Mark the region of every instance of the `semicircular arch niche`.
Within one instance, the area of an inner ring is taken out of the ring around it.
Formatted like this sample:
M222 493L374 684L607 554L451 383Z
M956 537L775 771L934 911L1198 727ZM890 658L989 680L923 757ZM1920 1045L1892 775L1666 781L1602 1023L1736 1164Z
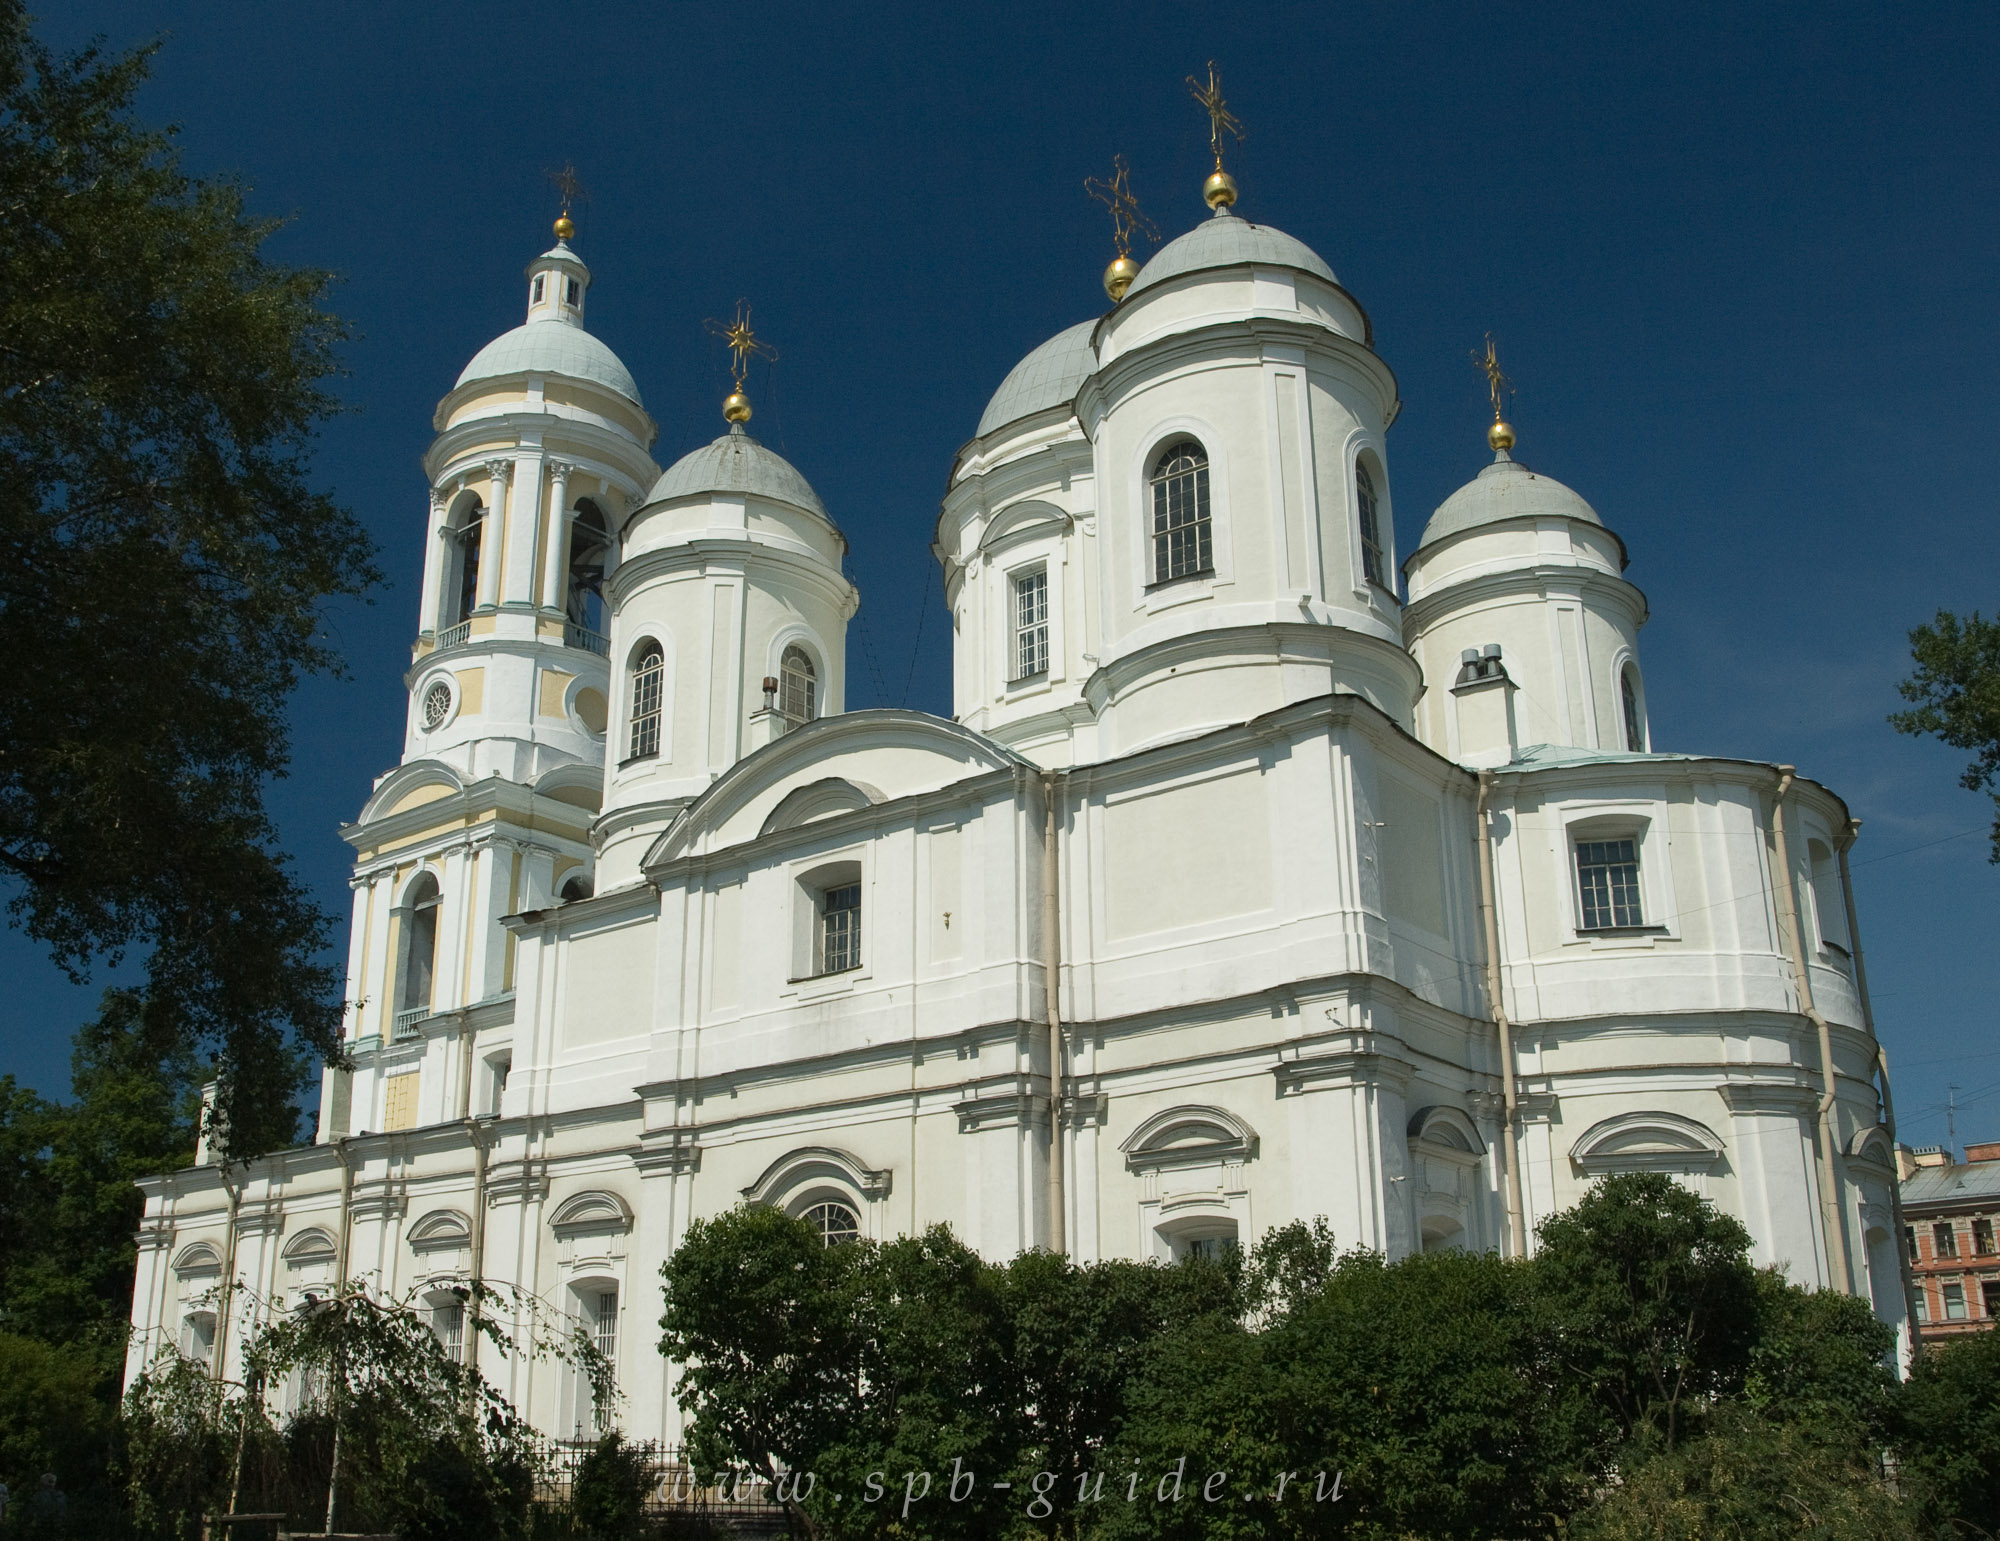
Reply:
M1239 1164L1255 1157L1259 1136L1247 1122L1227 1110L1211 1106L1181 1106L1146 1118L1120 1145L1129 1170L1137 1172L1222 1164Z
M464 1273L470 1265L471 1223L462 1211L447 1208L429 1211L417 1220L406 1233L406 1242L425 1275Z
M1682 1116L1659 1111L1638 1111L1610 1117L1588 1128L1571 1147L1570 1158L1577 1169L1586 1176L1643 1171L1690 1175L1708 1174L1723 1163L1724 1145L1705 1124Z
M811 1146L794 1149L770 1164L755 1182L740 1191L749 1203L780 1209L799 1218L828 1202L852 1207L863 1234L874 1234L869 1218L871 1207L887 1195L892 1182L889 1170L868 1168L850 1152L832 1147Z
M622 1260L634 1221L633 1210L621 1196L608 1190L590 1190L570 1196L556 1206L548 1223L558 1242L558 1261L567 1268Z
M766 835L846 812L861 810L885 800L877 788L838 777L826 777L796 788L786 794L766 818L759 835Z
M211 1282L211 1276L218 1276L221 1271L221 1258L214 1246L206 1241L199 1241L186 1246L174 1259L173 1270L182 1280L197 1280Z

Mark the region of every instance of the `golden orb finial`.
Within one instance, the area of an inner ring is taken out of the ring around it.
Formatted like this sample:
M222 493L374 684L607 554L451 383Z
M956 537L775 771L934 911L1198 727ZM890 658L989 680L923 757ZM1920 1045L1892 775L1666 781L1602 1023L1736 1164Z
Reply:
M1083 184L1089 196L1105 205L1112 215L1116 256L1105 272L1103 280L1106 291L1115 304L1121 300L1140 271L1140 265L1131 255L1131 238L1136 233L1156 244L1160 241L1160 231L1141 210L1130 189L1128 164L1121 153L1114 156L1114 176L1108 181L1088 176Z
M1233 176L1219 169L1206 178L1203 188L1204 199L1210 208L1219 210L1231 206L1237 201L1238 188Z
M1491 448L1498 452L1510 451L1516 443L1515 431L1511 425L1502 420L1496 420L1488 430L1487 439Z
M1120 302L1140 272L1140 264L1129 255L1120 255L1107 266L1103 278L1104 289L1114 303Z
M1218 211L1234 203L1237 197L1237 184L1223 168L1223 137L1230 134L1240 144L1247 137L1242 124L1228 109L1215 63L1212 59L1208 65L1208 79L1205 86L1193 76L1186 77L1190 93L1209 116L1211 147L1214 163L1213 172L1204 183L1203 196L1209 206Z
M575 234L575 224L566 213L554 222L553 231L559 242L566 242Z
M741 424L747 422L752 417L752 409L748 396L740 389L732 391L725 399L723 406L723 415L726 421L732 424Z
M739 300L734 321L730 324L709 318L703 325L711 334L724 339L732 358L732 390L724 401L723 415L733 426L749 421L752 414L750 402L744 388L749 358L755 356L773 360L777 358L776 350L756 337L750 326L750 311L745 301Z
M1503 420L1502 397L1513 392L1513 382L1501 371L1491 333L1486 335L1484 353L1474 352L1471 359L1487 380L1493 413L1493 423L1487 434L1488 444L1498 454L1508 452L1516 442L1515 430Z

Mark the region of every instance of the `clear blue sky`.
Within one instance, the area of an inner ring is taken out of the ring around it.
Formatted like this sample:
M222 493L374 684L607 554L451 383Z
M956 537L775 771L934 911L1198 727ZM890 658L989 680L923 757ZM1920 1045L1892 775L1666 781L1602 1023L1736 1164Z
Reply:
M250 180L258 210L295 216L275 251L343 274L335 305L360 327L343 390L355 409L324 433L320 473L378 534L392 581L374 602L330 617L353 677L301 693L294 774L273 792L287 845L328 906L346 915L346 850L334 833L398 754L427 495L419 464L434 404L478 346L522 318L522 264L548 244L549 170L572 158L593 192L575 243L595 270L590 322L637 375L667 462L717 433L724 358L700 325L746 296L782 358L756 384L759 433L800 465L850 536L863 607L851 636L849 701L950 711L947 632L928 539L952 455L1010 364L1041 339L1100 310L1108 225L1079 184L1125 152L1142 202L1170 237L1198 219L1206 126L1181 81L1214 56L1251 138L1234 158L1245 215L1306 239L1368 308L1406 404L1389 442L1400 549L1409 550L1430 510L1483 463L1483 385L1467 356L1490 329L1515 380L1521 459L1577 488L1625 539L1654 614L1640 641L1659 747L1793 762L1844 795L1867 826L1854 854L1864 936L1906 1139L1942 1142L1947 1085L1961 1086L1960 1138L2000 1137L2000 869L1986 863L1987 801L1955 786L1960 754L1889 730L1909 627L1937 610L2000 607L1994 460L2000 348L2000 13L1993 6L1408 4L896 7L885 5L119 3L71 0L41 24L57 44L167 37L143 109L181 126L189 166ZM16 935L0 936L0 1068L54 1093L66 1086L68 1035L91 1006Z

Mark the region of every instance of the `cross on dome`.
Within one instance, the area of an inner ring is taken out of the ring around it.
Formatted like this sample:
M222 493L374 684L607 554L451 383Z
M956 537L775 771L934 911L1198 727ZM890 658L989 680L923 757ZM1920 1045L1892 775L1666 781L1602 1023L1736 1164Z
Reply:
M1214 159L1214 170L1204 183L1204 199L1218 214L1237 200L1237 183L1223 168L1223 134L1231 134L1240 144L1248 137L1240 120L1229 111L1223 95L1215 61L1209 60L1206 87L1191 75L1186 80L1191 95L1205 110L1210 120L1211 147Z
M1106 206L1112 216L1116 256L1105 272L1104 285L1113 302L1120 301L1139 271L1139 265L1130 255L1131 237L1136 231L1155 245L1162 239L1158 228L1141 210L1129 187L1129 167L1123 154L1115 154L1114 175L1108 182L1094 176L1085 178L1084 186L1088 195Z
M732 391L723 404L726 421L739 426L750 419L752 411L745 389L749 359L753 356L775 361L778 355L774 347L756 337L750 326L750 309L745 301L739 299L734 321L728 324L711 318L703 322L706 331L723 339L732 356Z

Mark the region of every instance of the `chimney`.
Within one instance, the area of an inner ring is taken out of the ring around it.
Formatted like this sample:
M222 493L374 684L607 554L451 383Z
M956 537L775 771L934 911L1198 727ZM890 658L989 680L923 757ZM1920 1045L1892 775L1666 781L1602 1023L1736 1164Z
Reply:
M1965 1148L1966 1162L1975 1163L1993 1161L2000 1161L2000 1140L1973 1144L1968 1144Z

